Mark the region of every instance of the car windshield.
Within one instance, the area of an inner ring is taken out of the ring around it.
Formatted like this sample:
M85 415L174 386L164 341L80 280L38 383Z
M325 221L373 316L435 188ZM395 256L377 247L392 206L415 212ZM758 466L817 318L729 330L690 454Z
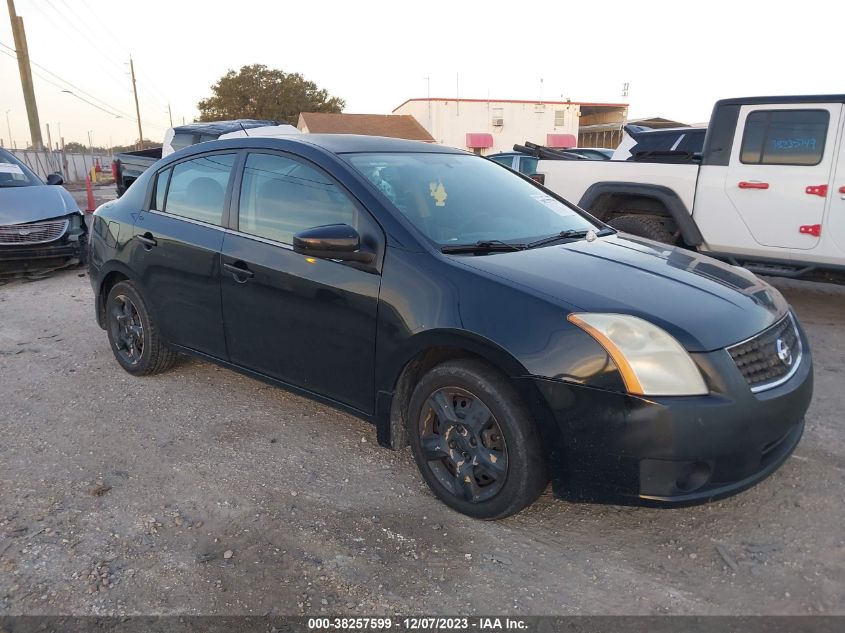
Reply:
M510 171L488 160L471 155L438 153L364 153L347 155L346 159L381 191L409 221L440 247L490 241L522 244L567 231L585 231L598 228L570 206L561 202Z
M34 174L8 151L0 149L0 187L10 187L29 186L42 184Z

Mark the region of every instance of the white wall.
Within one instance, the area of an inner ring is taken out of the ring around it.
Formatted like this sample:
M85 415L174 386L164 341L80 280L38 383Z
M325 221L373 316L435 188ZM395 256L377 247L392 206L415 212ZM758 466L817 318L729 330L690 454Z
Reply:
M105 154L96 154L92 157L91 153L79 154L64 153L59 151L39 150L8 150L44 180L48 174L57 172L62 174L66 182L81 182L98 159L102 169L110 175L113 156Z
M466 133L488 133L493 136L494 146L483 151L485 155L505 151L512 151L514 144L528 141L546 145L546 135L552 133L578 135L578 120L579 106L575 104L545 104L484 101L462 101L446 100L430 101L421 100L407 102L395 110L393 114L411 114L428 130L437 143L466 150ZM497 107L502 110L503 126L493 126L492 122L494 111ZM563 125L555 126L555 110L565 111Z

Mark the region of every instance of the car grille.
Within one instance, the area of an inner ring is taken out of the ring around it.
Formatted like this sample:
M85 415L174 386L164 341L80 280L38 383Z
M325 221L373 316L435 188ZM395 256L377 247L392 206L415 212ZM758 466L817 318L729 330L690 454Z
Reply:
M802 359L802 345L793 316L790 313L773 326L747 340L728 348L728 352L747 381L753 393L774 387L786 381L797 369Z
M68 219L61 219L49 221L14 225L0 225L0 245L26 245L47 243L58 239L63 236L68 226Z

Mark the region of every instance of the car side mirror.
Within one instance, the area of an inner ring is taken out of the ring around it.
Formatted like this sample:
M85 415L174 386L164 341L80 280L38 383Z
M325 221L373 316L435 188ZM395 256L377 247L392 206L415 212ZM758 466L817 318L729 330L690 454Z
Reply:
M372 263L375 258L375 253L360 250L360 237L358 233L353 227L346 224L334 224L310 228L295 234L293 238L293 251L303 255L319 258L358 262L367 264Z
M47 176L46 181L47 185L62 185L64 181L62 175L58 173L52 173Z

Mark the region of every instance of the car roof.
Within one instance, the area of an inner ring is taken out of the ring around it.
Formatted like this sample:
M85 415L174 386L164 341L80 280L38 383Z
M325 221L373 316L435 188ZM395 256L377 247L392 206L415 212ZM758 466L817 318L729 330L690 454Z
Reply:
M193 145L177 152L181 156L208 150L237 148L290 149L294 145L306 145L315 146L334 154L377 152L410 152L468 154L461 150L431 143L386 137L343 134L310 134L294 135L282 138L266 137L245 137L207 142Z

